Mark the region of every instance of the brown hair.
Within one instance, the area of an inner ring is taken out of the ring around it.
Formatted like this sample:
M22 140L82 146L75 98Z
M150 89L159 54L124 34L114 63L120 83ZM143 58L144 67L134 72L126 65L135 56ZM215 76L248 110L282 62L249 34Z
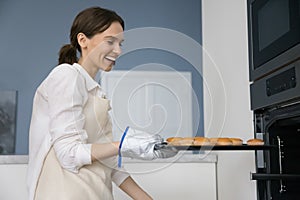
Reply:
M58 64L67 63L72 64L78 62L77 53L77 49L81 54L81 49L78 43L77 38L78 33L84 33L88 38L92 38L95 34L103 32L114 22L119 22L124 30L124 22L122 18L114 11L98 7L92 7L84 10L79 13L74 20L70 32L70 44L67 44L61 47L59 54Z

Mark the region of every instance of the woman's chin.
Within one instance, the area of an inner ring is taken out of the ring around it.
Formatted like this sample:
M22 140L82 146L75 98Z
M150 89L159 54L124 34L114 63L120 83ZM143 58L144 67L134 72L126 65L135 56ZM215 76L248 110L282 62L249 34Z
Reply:
M112 70L113 66L114 65L110 65L106 67L105 66L104 71L108 72Z

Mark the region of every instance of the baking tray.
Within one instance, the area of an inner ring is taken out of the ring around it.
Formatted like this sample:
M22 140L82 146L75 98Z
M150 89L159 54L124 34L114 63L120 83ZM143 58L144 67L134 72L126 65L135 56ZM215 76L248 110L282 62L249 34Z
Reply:
M159 144L155 145L155 149L163 149L174 148L178 150L198 151L212 150L215 151L217 150L222 151L229 151L227 150L234 151L238 151L247 150L245 151L252 150L268 150L278 147L275 145L249 145L245 144L241 145L216 145L210 146L212 145L198 146L193 145L191 146L187 146L179 145L181 146L173 145L169 145L166 143L161 143L163 144Z

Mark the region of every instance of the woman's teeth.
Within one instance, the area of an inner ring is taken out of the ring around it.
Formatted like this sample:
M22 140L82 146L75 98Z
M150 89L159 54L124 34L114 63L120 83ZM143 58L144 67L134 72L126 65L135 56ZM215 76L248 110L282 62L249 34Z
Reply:
M116 58L108 56L105 57L105 58L111 61L115 62Z

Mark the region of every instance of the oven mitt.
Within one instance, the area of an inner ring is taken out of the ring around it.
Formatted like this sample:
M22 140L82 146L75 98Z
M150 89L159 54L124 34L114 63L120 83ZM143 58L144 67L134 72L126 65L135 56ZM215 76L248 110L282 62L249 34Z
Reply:
M178 151L174 148L175 149L169 148L170 149L164 148L160 148L158 149L154 147L158 144L162 144L163 140L163 139L160 135L156 134L150 134L146 132L134 129L127 127L124 133L120 142L119 151L119 167L121 164L121 157L127 157L145 160L152 160L158 158L168 158L176 155Z

